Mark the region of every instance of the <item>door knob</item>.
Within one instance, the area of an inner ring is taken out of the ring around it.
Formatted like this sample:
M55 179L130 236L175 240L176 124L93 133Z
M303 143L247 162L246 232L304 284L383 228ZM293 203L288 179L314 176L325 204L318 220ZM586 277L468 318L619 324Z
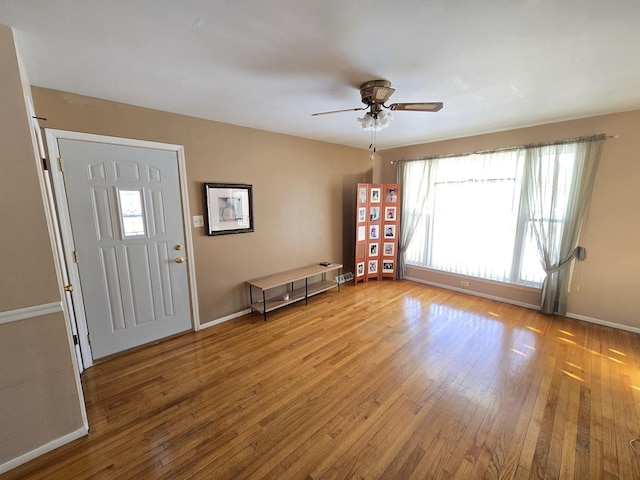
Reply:
M182 250L182 248L183 248L181 244L178 244L174 246L174 249L178 251Z
M176 263L184 263L184 258L182 257L177 257L175 260Z

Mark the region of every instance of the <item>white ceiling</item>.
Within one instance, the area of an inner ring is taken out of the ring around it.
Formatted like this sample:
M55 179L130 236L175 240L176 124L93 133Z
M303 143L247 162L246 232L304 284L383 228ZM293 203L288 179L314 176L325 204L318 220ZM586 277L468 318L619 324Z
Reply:
M13 27L17 45L32 84L126 103L367 149L371 137L356 122L359 111L311 118L313 112L361 107L358 86L365 81L382 78L392 81L396 90L390 102L444 101L444 109L437 113L395 112L391 126L377 134L378 149L394 147L640 108L640 2L636 0L105 0L0 0L0 22Z

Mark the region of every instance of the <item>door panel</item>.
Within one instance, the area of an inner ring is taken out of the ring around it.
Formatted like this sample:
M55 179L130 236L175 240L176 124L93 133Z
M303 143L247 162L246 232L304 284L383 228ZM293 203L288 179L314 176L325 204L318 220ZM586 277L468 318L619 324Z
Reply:
M102 271L104 278L106 290L105 292L109 317L111 321L111 328L113 332L126 329L124 310L124 302L120 288L120 284L119 280L117 256L115 247L100 249Z
M65 166L64 179L74 240L79 260L78 266L93 357L99 358L192 328L191 311L186 264L174 261L185 253L174 248L184 245L184 228L179 187L177 156L175 152L136 147L60 139L57 144Z

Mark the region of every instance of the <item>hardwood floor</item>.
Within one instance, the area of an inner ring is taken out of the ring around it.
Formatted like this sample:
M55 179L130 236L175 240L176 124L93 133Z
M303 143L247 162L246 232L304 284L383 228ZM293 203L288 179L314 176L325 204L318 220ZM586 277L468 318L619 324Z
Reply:
M166 341L92 367L82 375L90 424L89 435L5 474L1 479L149 479L345 479L349 478L382 479L640 479L640 457L628 443L640 434L640 335L560 317L545 316L534 311L413 283L387 281L345 286L340 294L332 292L271 314L266 324L258 313Z

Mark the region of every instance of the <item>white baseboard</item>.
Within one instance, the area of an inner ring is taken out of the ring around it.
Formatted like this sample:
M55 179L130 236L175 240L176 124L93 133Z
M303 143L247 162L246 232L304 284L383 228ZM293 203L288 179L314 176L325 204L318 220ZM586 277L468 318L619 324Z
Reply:
M535 310L540 310L540 306L516 301L500 297L485 294L469 290L429 281L411 277L404 277L405 280L409 280L418 283L424 284L471 295L493 300Z
M84 426L77 430L52 441L5 463L0 465L0 475L23 464L70 442L88 434L88 428Z
M7 311L0 312L0 324L3 324L26 319L38 317L54 313L62 312L63 310L61 302L54 302L46 304L38 305Z
M211 327L218 324L223 323L250 313L253 311L249 308L236 313L225 316L215 320L210 321L206 323L200 325L198 329L199 330Z
M425 284L441 288L455 291L480 297L498 301L540 311L540 306L528 304L507 299L484 294L450 286L411 277L405 277L405 279L419 283ZM569 312L564 316L574 319L609 327L619 329L636 333L640 333L640 328L612 322L577 314L569 313Z
M640 328L618 323L611 322L590 317L582 315L567 312L566 317L600 325L618 329L628 331L635 333L640 333Z

